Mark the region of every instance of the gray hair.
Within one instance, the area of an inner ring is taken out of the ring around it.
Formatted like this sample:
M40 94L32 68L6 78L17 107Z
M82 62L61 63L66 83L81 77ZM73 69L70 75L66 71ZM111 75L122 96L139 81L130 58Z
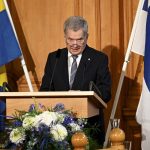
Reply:
M74 31L78 31L80 29L84 30L83 31L84 36L87 36L88 34L88 23L87 22L83 17L79 16L72 16L68 18L64 23L64 34L67 34L67 30L70 29Z

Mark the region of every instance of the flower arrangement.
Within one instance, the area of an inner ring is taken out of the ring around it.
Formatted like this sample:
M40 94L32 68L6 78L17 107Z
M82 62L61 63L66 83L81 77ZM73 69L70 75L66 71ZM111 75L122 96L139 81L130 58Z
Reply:
M47 108L44 106L40 104L36 104L34 105L32 104L27 112L23 111L17 111L14 116L14 120L12 129L9 135L9 140L10 138L11 143L13 143L17 146L21 146L23 149L28 150L45 150L50 149L55 150L59 149L60 150L66 150L72 149L71 142L71 138L74 133L80 131L82 131L86 123L86 119L78 119L75 117L77 115L70 110L65 110L64 105L62 104L58 104L53 108Z

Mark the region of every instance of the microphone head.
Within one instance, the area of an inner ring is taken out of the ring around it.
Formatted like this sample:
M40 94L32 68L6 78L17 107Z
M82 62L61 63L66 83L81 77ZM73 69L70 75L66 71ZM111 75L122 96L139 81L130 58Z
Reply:
M90 81L89 86L89 91L94 91L101 97L102 97L102 93L101 92L93 81Z

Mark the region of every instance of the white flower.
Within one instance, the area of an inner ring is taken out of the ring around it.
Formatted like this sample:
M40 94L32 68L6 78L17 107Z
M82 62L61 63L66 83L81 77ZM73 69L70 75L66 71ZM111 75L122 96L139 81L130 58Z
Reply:
M10 141L13 143L17 144L22 143L25 139L25 131L21 128L16 128L12 130L10 134Z
M72 133L73 132L80 131L81 129L79 125L75 123L70 123L69 125L71 128Z
M31 113L26 112L28 113L26 113L23 115L22 116L23 119L31 115L29 114Z
M51 133L54 140L58 141L62 141L66 138L68 134L66 129L63 125L59 124L58 124L54 126L50 129L50 133Z
M56 112L52 112L46 111L41 114L37 116L36 116L34 124L34 126L38 128L40 124L44 124L50 127L53 125L51 124L56 122L58 118L57 117L57 113Z
M23 121L22 126L26 129L31 129L33 126L35 121L35 117L31 116L27 116Z
M63 123L65 118L65 114L62 114L58 113L58 122L59 124Z

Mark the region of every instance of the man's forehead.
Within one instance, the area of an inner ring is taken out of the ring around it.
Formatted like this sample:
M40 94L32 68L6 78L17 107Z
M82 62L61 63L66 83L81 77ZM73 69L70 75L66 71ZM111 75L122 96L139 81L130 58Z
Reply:
M84 30L80 29L77 31L71 30L73 29L68 29L66 35L69 37L83 37L83 31Z

